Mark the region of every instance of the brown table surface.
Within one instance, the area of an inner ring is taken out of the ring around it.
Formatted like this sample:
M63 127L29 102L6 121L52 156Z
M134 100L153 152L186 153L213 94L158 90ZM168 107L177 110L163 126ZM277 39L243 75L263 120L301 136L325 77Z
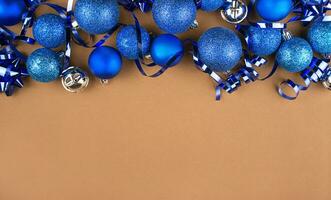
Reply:
M64 91L59 80L49 84L38 83L25 79L25 88L19 90L11 97L0 96L0 200L7 200L170 200L213 200L217 199L236 200L248 199L253 200L330 200L331 176L330 104L331 94L320 85L314 84L307 92L302 92L297 100L291 102L280 98L275 89L278 83L294 76L281 70L269 80L243 86L239 91L231 95L225 94L221 102L214 101L214 85L208 76L195 68L188 54L179 65L171 69L158 79L152 79L141 76L133 63L125 60L122 72L106 86L101 86L95 77L86 91L79 94L71 94ZM232 26L223 22L217 13L205 13L198 11L198 18L201 28L185 33L179 37L197 39L208 28L216 26ZM87 60L90 50L73 45L72 64L87 68ZM155 33L160 33L152 20L151 14L137 14L144 26ZM304 36L305 31L298 25L289 27L295 34ZM32 47L20 45L20 49L27 53L39 47L38 44ZM123 11L121 22L132 23L129 14ZM38 9L38 14L49 12L48 8ZM53 1L65 6L66 0ZM114 38L106 44L114 46ZM262 71L266 74L270 67ZM17 31L20 27L12 27Z

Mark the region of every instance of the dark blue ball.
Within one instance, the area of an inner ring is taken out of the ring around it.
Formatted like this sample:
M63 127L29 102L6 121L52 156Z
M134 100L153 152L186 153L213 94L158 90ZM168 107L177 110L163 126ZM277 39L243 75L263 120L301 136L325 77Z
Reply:
M61 70L62 66L62 62L60 57L58 54L51 50L46 48L42 48L36 50L28 57L26 65L27 65L27 70L32 79L41 82L46 82L44 83L50 82L55 80L59 77Z
M90 55L88 61L89 67L92 73L97 77L101 79L110 79L118 75L121 70L122 66L122 59L120 53L115 49L111 47L107 46L102 46L94 49Z
M238 36L231 30L226 28L220 27L216 27L208 30L201 36L198 42L199 58L200 56L201 61L214 71L221 72L230 70L235 67L238 62L239 62L242 55L242 45L240 40Z
M255 55L262 56L267 56L272 54L277 51L282 41L282 35L280 30L279 29L267 28L262 28L251 26L248 31L249 41L248 39L249 48Z
M47 48L55 48L65 43L66 37L66 20L57 15L51 14L46 14L37 18L37 19L33 27L33 33L34 37L39 44Z
M168 33L176 34L177 33L181 33L187 31L196 18L196 6L193 0L155 0L153 4L152 13L153 13L153 17L156 23L160 29Z
M137 38L136 27L132 25L128 25L130 26L126 26L120 30L117 36L116 42L117 48L121 53L122 55L128 59L133 60L138 59L139 57L138 42ZM145 55L149 52L150 42L150 37L148 33L145 28L141 27L140 29L141 33L142 51L143 55Z
M215 11L221 7L222 7L225 1L223 0L202 0L201 5L201 9L205 11L210 12Z
M307 38L311 45L314 51L315 51L322 54L331 54L331 22L315 22L310 28L308 32Z
M285 18L289 15L292 10L294 5L292 0L257 0L255 3L256 9L261 18L268 21L273 22L279 21Z
M25 0L0 0L0 26L11 26L17 24L22 20L22 16L23 14L27 9L26 5L24 1Z
M302 71L309 66L313 58L313 51L309 43L305 40L301 38L296 37L284 42L283 43L280 47L276 55L276 60L281 67L290 72L298 72Z
M151 56L154 62L159 65L161 66L165 66L173 57L177 55L177 59L173 62L171 64L169 67L173 66L177 64L182 60L184 48L182 43L176 36L169 34L162 34L155 38L151 46Z
M119 21L120 16L118 4L116 0L77 0L75 8L74 14L79 26L88 33L93 34L102 34L106 33L116 25Z

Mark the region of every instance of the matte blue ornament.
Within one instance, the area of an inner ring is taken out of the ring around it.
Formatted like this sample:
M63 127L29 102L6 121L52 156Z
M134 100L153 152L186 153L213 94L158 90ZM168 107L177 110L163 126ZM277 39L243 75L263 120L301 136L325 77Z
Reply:
M22 20L22 16L23 14L27 9L26 5L24 1L25 0L0 0L0 26L11 26L17 24Z
M280 47L276 55L276 60L281 67L290 72L298 72L302 71L309 66L313 58L313 51L309 43L305 40L301 38L296 37L291 39L284 42L283 43Z
M119 21L120 16L118 4L116 0L78 0L76 3L74 14L79 26L88 33L93 34L102 34L106 33L114 27Z
M58 15L52 14L46 14L39 17L38 17L33 27L33 33L34 37L39 44L47 48L54 48L59 47L59 46L64 44L66 39L66 21Z
M201 9L208 12L216 11L217 10L221 7L222 7L225 1L223 0L202 0L201 5Z
M174 66L180 62L183 56L183 54L184 48L182 43L175 35L167 34L162 34L155 38L151 46L151 56L154 62L160 66L164 66L170 63L168 62L176 56L178 57L167 67L169 67Z
M115 49L111 47L107 46L102 46L94 49L90 55L88 61L89 67L92 73L97 77L101 79L110 79L118 75L121 70L122 66L122 59L120 53Z
M28 57L26 65L27 65L27 70L32 79L41 82L46 82L44 83L50 82L55 80L59 77L62 66L62 62L59 55L53 51L49 49L45 48L41 48L36 50Z
M153 13L153 17L156 23L160 29L168 33L176 34L184 32L188 30L193 23L196 17L196 6L194 0L155 0L153 4L152 13Z
M315 51L322 54L330 55L331 53L331 22L315 22L310 28L308 32L307 38L311 45L314 51Z
M279 21L285 18L289 15L292 10L294 5L292 0L256 0L255 4L257 13L261 16L260 17L267 21L274 22Z
M279 29L267 28L262 28L251 26L248 31L249 40L248 38L249 49L256 55L261 56L267 56L272 54L277 51L282 41L282 35L280 30Z
M201 61L214 71L221 72L230 70L235 67L238 62L239 62L242 55L242 45L240 40L238 36L231 30L226 28L220 27L216 27L208 30L201 36L198 42L199 58L200 56Z
M137 36L136 27L132 25L130 25L122 28L117 35L116 44L118 49L124 57L128 58L126 59L134 60L139 58L139 53ZM145 55L149 52L150 42L150 37L148 33L145 28L141 27L140 30L141 32L142 54Z

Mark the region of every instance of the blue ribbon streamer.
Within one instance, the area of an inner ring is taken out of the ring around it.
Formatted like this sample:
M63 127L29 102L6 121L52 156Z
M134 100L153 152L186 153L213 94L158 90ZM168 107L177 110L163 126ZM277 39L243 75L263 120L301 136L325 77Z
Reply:
M131 12L135 10L135 9L139 9L143 12L149 12L152 8L152 7L154 0L118 0L118 3L124 7L126 9Z

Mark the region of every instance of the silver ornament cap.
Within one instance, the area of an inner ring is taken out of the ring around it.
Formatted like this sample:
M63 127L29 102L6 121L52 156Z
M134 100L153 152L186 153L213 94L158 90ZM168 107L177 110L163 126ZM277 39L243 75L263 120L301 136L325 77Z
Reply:
M323 85L326 89L331 90L331 74L330 77L329 75L325 81L323 81Z
M65 89L66 90L72 93L75 93L83 91L88 85L89 83L89 78L86 72L81 69L82 68L71 66L62 72L62 84Z
M234 24L238 24L245 20L248 14L248 7L240 0L233 0L232 2L223 9L220 12L223 19L229 23Z

